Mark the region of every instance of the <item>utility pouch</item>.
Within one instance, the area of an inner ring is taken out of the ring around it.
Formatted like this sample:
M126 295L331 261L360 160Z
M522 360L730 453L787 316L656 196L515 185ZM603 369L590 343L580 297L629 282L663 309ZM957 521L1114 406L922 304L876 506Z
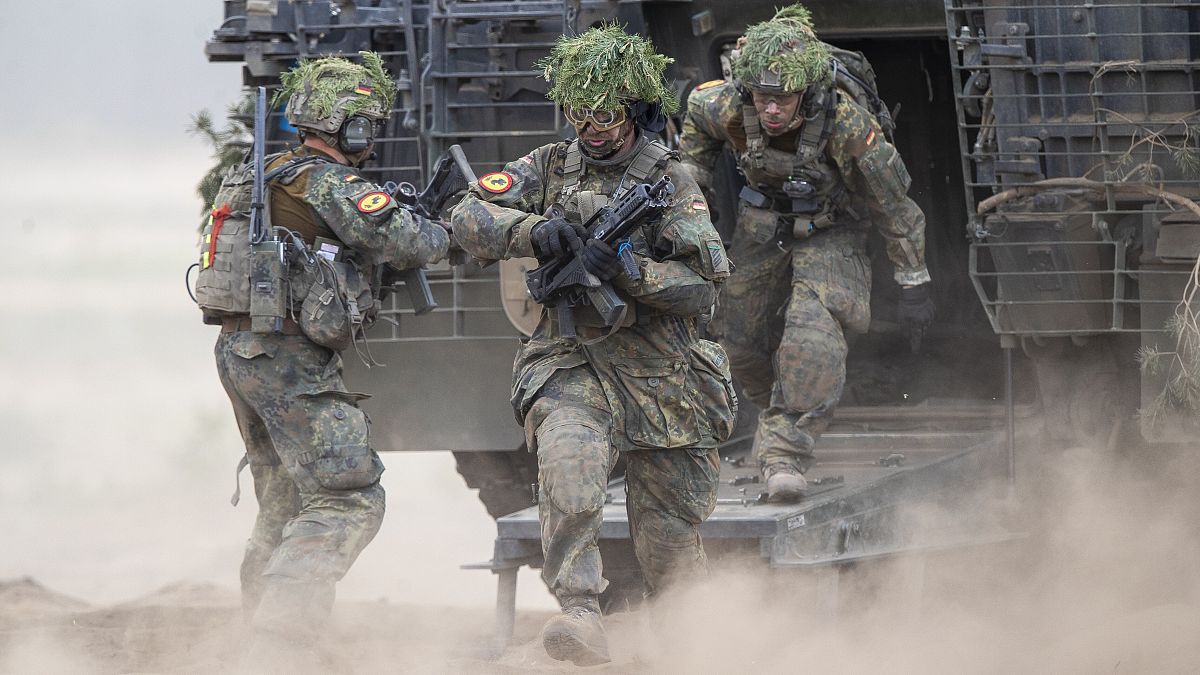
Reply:
M693 396L703 418L700 422L718 443L727 440L733 431L738 414L739 402L734 389L728 356L719 343L701 339L690 346L690 363L694 382L689 393Z
M746 201L741 201L739 208L739 226L745 228L755 242L762 244L774 242L778 237L779 223L780 219L777 213L769 209L757 207Z
M687 392L689 368L684 362L666 358L629 358L613 361L618 396L621 400L627 437L634 446L645 448L673 448L690 446L702 440L695 409Z
M304 298L298 320L302 332L311 340L320 345L339 352L348 348L353 342L356 332L362 329L369 309L374 305L370 287L354 264L343 262L332 262L317 255L314 265L316 274L304 275L313 279Z
M836 224L833 213L828 210L827 210L812 216L800 216L794 219L792 233L794 238L799 240L809 238L819 231L831 227Z
M282 331L282 323L287 311L287 290L285 286L285 243L277 240L268 240L251 246L250 283L250 303L251 331L257 333L276 333Z

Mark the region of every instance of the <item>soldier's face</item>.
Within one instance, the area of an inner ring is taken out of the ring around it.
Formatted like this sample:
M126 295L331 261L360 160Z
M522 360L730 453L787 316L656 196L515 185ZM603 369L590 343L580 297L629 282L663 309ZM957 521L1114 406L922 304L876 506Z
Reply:
M592 123L586 123L581 127L576 127L577 134L585 151L591 156L598 159L607 159L614 155L622 148L632 135L634 127L634 121L627 119L618 126L599 131Z
M752 99L762 125L765 131L770 135L777 135L785 132L792 128L802 96L798 93L781 93L752 91Z

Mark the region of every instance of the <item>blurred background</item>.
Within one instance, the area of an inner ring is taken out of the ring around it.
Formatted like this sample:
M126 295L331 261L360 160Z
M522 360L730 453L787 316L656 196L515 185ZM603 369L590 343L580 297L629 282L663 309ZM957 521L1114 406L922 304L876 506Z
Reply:
M194 187L211 162L209 145L188 133L192 115L206 108L222 123L224 110L240 96L240 65L207 63L203 44L223 17L220 2L42 0L37 3L7 3L0 31L3 95L0 99L0 143L7 155L0 191L0 233L5 249L0 289L0 512L6 534L0 579L29 575L50 588L95 603L121 602L179 580L206 581L236 588L241 551L256 511L248 471L243 476L243 501L236 509L229 504L242 445L211 356L217 329L203 324L184 287L184 271L193 261L202 205ZM461 571L458 565L490 559L495 525L455 471L450 453L385 454L389 514L379 535L339 587L340 598L486 607L494 601L494 579L485 571ZM553 607L534 572L525 569L519 585L521 607Z

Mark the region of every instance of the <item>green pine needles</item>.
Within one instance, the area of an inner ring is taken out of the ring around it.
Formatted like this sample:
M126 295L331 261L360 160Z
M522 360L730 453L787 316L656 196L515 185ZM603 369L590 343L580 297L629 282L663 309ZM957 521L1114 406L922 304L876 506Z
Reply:
M307 82L313 88L307 105L318 118L331 116L339 99L360 85L371 87L371 95L354 97L344 103L343 108L347 117L381 105L385 114L391 109L395 98L395 84L385 69L382 58L374 52L361 51L362 65L356 64L343 57L327 57L303 60L295 67L281 75L281 84L272 101L272 107L288 100L295 93L304 89Z
M1190 414L1200 411L1200 315L1192 308L1200 306L1200 261L1197 261L1187 282L1183 296L1164 326L1167 333L1174 341L1174 350L1162 351L1157 346L1140 348L1137 357L1143 371L1148 374L1164 374L1166 384L1152 402L1140 411L1151 427L1171 411L1184 411Z
M665 69L674 60L656 52L653 44L640 36L627 34L620 25L614 23L591 29L576 37L561 36L548 57L539 62L546 80L552 82L547 97L562 106L608 110L615 110L632 101L661 102L664 112L670 114L679 110L678 100L669 90L663 76Z
M763 72L768 71L777 74L783 90L789 92L801 92L811 84L828 81L831 76L829 61L831 57L828 47L816 37L809 9L797 4L779 9L772 19L749 27L743 38L739 40L740 53L732 66L734 78L753 88Z
M197 186L195 191L202 201L201 208L202 212L207 212L215 200L224 175L229 168L238 164L244 159L253 141L252 122L254 107L254 97L247 93L239 102L229 105L226 112L227 122L224 128L218 128L210 113L204 109L192 116L192 125L188 132L192 135L200 137L208 141L212 148L214 165L206 172Z

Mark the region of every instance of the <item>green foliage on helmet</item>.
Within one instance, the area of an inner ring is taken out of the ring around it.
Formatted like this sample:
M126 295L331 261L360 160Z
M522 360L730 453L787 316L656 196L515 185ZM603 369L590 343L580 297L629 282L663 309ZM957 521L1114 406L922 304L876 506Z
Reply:
M378 120L386 119L395 100L395 84L384 67L382 58L376 52L359 52L363 64L356 64L343 57L328 57L304 60L281 76L281 85L273 100L272 106L287 99L287 120L295 126L331 133L335 132L348 117L362 115Z
M613 110L633 101L660 102L666 114L677 112L679 105L676 96L668 89L663 73L673 59L657 53L652 43L640 36L627 34L620 25L614 23L591 29L576 37L561 36L549 56L538 63L546 80L553 83L546 96L561 106Z
M831 77L829 48L815 36L809 9L797 4L780 9L772 19L750 26L738 43L738 53L732 65L733 76L745 86L799 93L814 83L827 82Z

